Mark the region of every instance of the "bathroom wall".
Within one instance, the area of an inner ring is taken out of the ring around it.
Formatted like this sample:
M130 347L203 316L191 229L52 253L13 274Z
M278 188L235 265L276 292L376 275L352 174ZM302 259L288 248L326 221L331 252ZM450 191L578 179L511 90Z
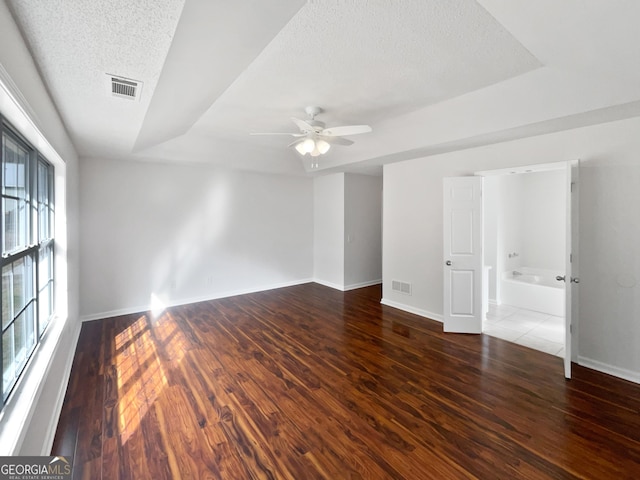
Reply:
M485 265L491 265L489 288L489 299L501 303L500 274L505 271L515 270L523 266L553 270L560 272L564 270L566 227L566 175L564 170L555 170L522 174L487 176L484 181L485 201Z
M498 236L502 239L501 248L497 251L498 258L502 259L503 263L503 268L495 273L499 274L503 271L508 270L514 270L524 265L523 261L524 233L525 214L524 213L524 174L502 176L500 184L500 209L498 215Z
M566 173L564 169L555 171L537 172L521 175L523 181L522 196L522 244L521 265L551 270L564 271L565 267L566 223Z
M523 265L522 260L522 253L524 248L523 233L524 214L523 189L523 175L497 175L484 177L484 214L485 265L491 266L489 273L489 300L500 303L501 299L500 278L503 271L516 269ZM513 256L514 252L518 256Z
M489 176L484 178L483 192L484 200L484 264L491 267L489 274L489 299L495 302L500 296L500 282L497 281L498 276L496 272L502 271L504 262L501 256L498 256L498 249L502 250L502 236L498 234L498 218L500 211L501 200L500 189L502 181L502 176Z

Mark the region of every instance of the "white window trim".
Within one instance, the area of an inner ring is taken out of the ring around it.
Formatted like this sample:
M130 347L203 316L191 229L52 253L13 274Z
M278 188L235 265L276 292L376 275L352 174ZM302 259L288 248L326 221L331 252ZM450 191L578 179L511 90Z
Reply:
M44 400L50 415L40 446L40 452L27 452L31 454L49 455L51 449L70 373L81 324L77 319L68 318L66 187L66 164L42 133L37 116L2 65L0 63L0 111L5 119L24 137L53 165L55 178L54 182L56 205L56 212L54 220L55 242L55 314L12 393L0 414L0 456L23 454L21 449L27 435L32 419L37 408L46 406L40 404L41 395L54 363L60 364L58 357L66 356L56 398ZM60 351L60 346L69 342L63 341L71 335L71 348L66 351ZM50 410L52 401L54 410Z
M15 455L19 453L26 433L26 428L30 423L41 395L43 387L53 363L59 353L59 348L67 322L61 321L64 319L54 317L33 354L0 415L0 455L5 456ZM66 381L60 388L61 392L56 400L55 410L56 414L47 430L49 438L43 439L44 451L40 455L48 455L54 438L57 422L66 390ZM73 355L69 355L67 359L63 378L68 379L71 370ZM80 323L76 323L76 331L71 333L74 340L72 352L75 347L79 335Z

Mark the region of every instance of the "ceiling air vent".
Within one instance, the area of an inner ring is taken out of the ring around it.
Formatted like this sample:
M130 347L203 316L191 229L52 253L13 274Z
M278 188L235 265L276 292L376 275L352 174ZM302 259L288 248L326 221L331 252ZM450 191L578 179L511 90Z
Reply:
M111 94L116 97L134 100L139 99L140 93L142 86L142 82L123 77L120 77L108 74L109 84L109 90Z

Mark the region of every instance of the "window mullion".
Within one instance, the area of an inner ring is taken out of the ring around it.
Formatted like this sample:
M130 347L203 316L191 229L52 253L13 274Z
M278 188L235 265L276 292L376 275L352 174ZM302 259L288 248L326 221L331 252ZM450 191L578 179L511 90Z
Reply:
M34 308L36 308L38 304L35 304L36 299L35 297L31 297L31 299L27 302L25 304L17 313L12 316L12 320L8 323L6 327L2 329L2 333L4 333L8 330L11 325L13 325L20 316L22 314L26 312L28 308L32 304L34 304Z
M35 325L35 334L37 339L36 344L39 340L40 334L40 286L39 278L40 272L40 248L37 248L35 255L35 269L34 279L35 277L34 291L35 307L34 305Z

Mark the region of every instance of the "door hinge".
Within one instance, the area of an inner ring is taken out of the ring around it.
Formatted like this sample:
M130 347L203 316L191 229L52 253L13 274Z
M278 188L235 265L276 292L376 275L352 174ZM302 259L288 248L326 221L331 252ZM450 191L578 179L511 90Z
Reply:
M570 191L573 192L574 190L574 188L575 182L571 182L570 187Z
M569 262L572 263L572 253L570 253L570 255Z
M570 323L569 328L570 333L574 333L572 331L572 323L571 325Z

